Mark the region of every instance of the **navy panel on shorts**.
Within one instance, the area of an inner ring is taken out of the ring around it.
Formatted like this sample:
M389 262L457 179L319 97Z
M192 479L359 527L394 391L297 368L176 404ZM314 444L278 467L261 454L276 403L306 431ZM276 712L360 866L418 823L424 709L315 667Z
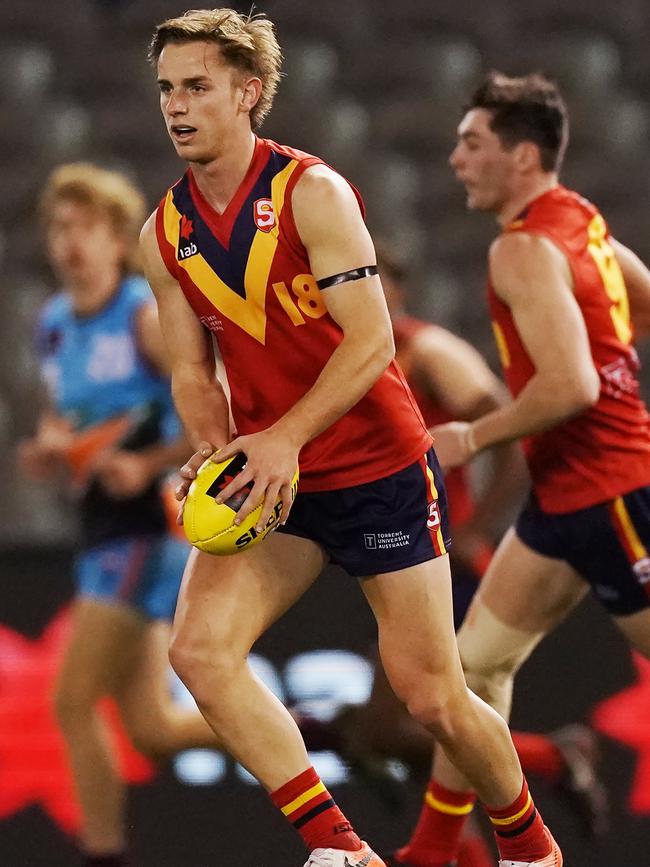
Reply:
M313 540L323 547L333 563L338 564L354 577L363 577L403 569L445 554L451 543L448 521L446 496L440 468L434 450L430 449L422 459L387 477L364 484L330 491L298 493L286 524L276 530Z
M622 617L650 607L650 485L601 504L566 514L549 514L542 511L536 501L531 498L521 513L516 524L517 536L528 546L542 555L566 561L589 583L600 602L613 615Z

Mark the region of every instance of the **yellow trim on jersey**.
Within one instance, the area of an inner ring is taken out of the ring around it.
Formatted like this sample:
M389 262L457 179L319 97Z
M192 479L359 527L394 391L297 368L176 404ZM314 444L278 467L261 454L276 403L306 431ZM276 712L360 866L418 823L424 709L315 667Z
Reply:
M627 541L637 560L648 558L648 553L639 536L633 524L630 514L622 497L616 497L613 504L614 510L619 520Z
M295 811L318 795L326 791L325 786L321 781L285 806L280 809L285 816L288 816Z
M472 812L474 805L473 801L467 804L461 806L449 804L439 800L430 792L426 792L425 796L425 800L428 806L437 811L445 814L455 816L466 815Z
M433 472L426 461L426 457L424 457L427 475L433 500L438 500L438 493ZM447 553L441 526L439 525L436 533L436 537L439 547L439 554L442 555Z
M270 268L276 251L279 238L279 221L284 204L286 188L290 178L298 163L294 159L282 171L275 175L271 183L271 196L275 218L274 227L268 232L257 231L251 244L244 280L247 296L249 286L256 286L263 285L265 289L268 283Z
M498 322L492 320L492 327L502 367L505 369L509 368L511 364L511 358L509 349L503 330Z
M270 232L256 231L251 244L244 278L245 298L232 290L219 276L200 253L178 261L178 266L184 269L197 288L210 302L221 313L261 343L265 343L266 316L265 297L271 268L277 248L279 236L279 220L284 204L284 198L288 182L293 172L299 165L298 161L293 160L272 179L271 194L275 216L275 225ZM171 190L169 191L165 203L163 217L165 235L174 248L178 250L181 215L174 203Z
M525 806L518 812L512 816L501 819L490 817L491 823L498 826L504 826L512 824L521 818L529 809L532 803L532 798L529 793Z

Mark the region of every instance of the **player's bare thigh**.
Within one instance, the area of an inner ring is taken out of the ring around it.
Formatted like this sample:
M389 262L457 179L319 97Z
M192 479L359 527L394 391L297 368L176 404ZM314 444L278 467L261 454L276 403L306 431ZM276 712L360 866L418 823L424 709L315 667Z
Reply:
M216 556L193 550L186 565L172 630L172 646L179 642L213 646L217 643L247 652L255 641L309 588L326 564L327 558L320 546L309 540L283 533L271 535L262 543L246 551L229 556Z
M142 647L142 642L147 630L147 622L131 608L97 599L81 596L74 603L71 636L57 680L56 698L59 709L67 713L83 707L88 710L101 695L115 692L126 677Z
M382 574L363 580L362 587L378 622L380 648L385 670L396 692L401 693L400 685L419 672L435 673L463 683L454 630L449 558L445 555L399 571Z
M630 615L617 617L613 618L619 628L627 638L631 646L647 658L650 659L650 607Z
M546 633L559 624L582 599L589 590L587 583L564 561L543 556L522 542L512 527L507 532L495 553L467 615L466 621L471 622L473 607L484 604L498 620L523 632L534 633Z

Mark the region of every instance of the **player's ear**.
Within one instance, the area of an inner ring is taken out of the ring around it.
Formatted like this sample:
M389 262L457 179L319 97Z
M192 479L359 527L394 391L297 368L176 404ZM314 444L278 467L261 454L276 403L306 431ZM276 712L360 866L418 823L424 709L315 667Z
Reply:
M521 172L526 173L533 171L539 171L541 167L541 158L538 145L530 141L522 141L517 144L514 149L514 154L517 166Z
M256 77L245 79L242 83L242 87L241 106L244 111L249 112L253 109L259 100L262 92L262 83L260 79Z

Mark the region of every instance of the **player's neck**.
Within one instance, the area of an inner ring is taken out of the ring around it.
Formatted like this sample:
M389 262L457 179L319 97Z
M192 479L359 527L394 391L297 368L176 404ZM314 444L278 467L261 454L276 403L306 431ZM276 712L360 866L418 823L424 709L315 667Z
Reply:
M221 214L225 211L228 205L235 195L246 175L252 161L255 149L255 136L249 128L235 133L221 149L221 153L210 162L203 164L192 163L192 174L201 193L214 210Z
M92 279L81 278L67 281L67 291L72 301L72 306L75 313L80 316L90 316L100 311L112 298L120 285L122 278L121 271L117 267L113 269L108 268L100 274L95 275Z
M533 201L558 185L558 177L556 173L545 173L544 175L533 179L521 187L504 205L497 214L497 221L503 229L508 225Z

